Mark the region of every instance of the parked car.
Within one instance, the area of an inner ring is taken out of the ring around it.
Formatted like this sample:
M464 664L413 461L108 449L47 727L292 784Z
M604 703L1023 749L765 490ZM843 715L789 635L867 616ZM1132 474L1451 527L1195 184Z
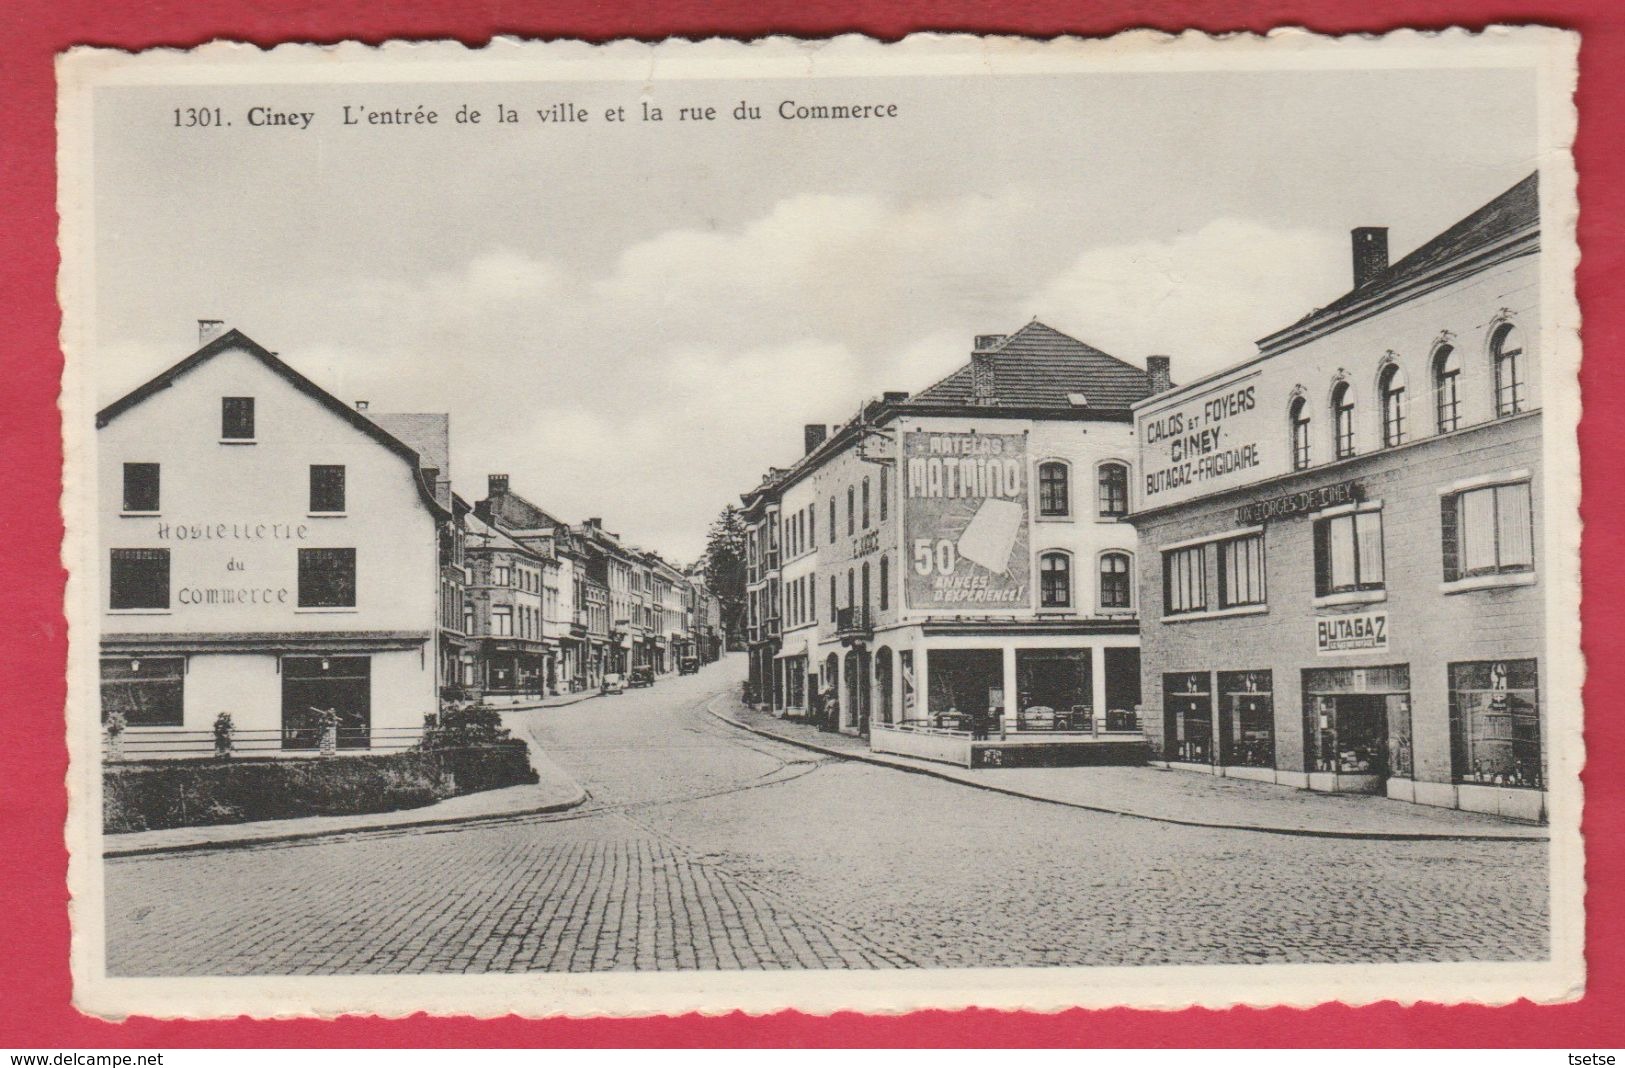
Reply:
M632 687L641 687L652 686L655 682L653 669L645 666L633 668L628 679L628 685Z
M678 673L681 675L693 674L698 672L700 665L698 658L690 656L681 658L678 664Z
M624 693L626 686L626 677L619 673L606 673L601 682L601 694L617 694Z

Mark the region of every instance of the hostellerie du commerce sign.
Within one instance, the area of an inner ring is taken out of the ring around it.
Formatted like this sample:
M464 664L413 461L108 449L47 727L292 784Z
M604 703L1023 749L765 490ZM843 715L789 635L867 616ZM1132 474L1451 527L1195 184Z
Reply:
M1137 416L1137 433L1141 447L1142 464L1137 485L1138 509L1150 509L1249 484L1281 472L1283 455L1275 440L1284 434L1282 413L1265 411L1257 372L1142 410Z
M1008 610L1025 606L1030 602L1029 497L1026 435L916 430L903 436L905 550L908 557L906 602L909 609L944 610Z
M1388 616L1386 611L1368 611L1319 618L1315 620L1317 654L1364 651L1379 651L1388 649Z

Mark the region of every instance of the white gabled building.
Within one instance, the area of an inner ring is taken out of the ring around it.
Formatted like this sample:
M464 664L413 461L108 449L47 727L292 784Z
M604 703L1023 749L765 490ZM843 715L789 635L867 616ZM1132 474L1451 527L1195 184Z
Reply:
M94 575L99 601L103 718L119 712L129 724L123 742L127 756L207 754L217 715L229 712L237 731L236 748L245 755L308 755L320 742L313 708L337 711L341 749L385 748L416 732L437 706L437 647L441 579L437 535L449 513L435 498L415 451L241 333L209 323L198 351L97 413L98 550Z

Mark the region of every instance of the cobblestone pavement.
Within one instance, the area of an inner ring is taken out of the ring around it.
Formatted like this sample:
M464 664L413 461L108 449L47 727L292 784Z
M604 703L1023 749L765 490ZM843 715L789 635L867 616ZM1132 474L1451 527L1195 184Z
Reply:
M934 779L816 755L719 724L700 708L706 696L736 687L741 657L628 695L535 712L532 732L594 795L589 804L565 816L106 862L109 975L209 975L720 968L851 968L1089 964L1507 960L1543 958L1547 945L1544 842L1351 842L1192 828L1070 809L980 791Z

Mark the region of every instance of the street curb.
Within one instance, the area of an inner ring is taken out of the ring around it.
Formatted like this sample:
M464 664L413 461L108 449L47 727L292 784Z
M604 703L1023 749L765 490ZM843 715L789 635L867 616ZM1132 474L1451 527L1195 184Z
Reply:
M1199 821L1175 818L1057 799L988 783L975 782L932 768L901 764L873 755L838 749L783 735L747 724L712 708L714 698L705 704L705 711L719 721L762 737L827 755L934 778L976 789L1070 808L1175 825L1302 837L1387 841L1416 841L1549 842L1549 837L1546 833L1485 835L1468 832L1401 832L1326 830Z

